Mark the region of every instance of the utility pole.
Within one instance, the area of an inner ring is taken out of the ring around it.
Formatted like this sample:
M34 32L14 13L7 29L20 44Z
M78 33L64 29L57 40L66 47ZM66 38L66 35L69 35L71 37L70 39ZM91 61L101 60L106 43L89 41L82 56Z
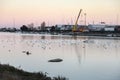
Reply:
M88 14L84 13L85 19L85 27L86 25L86 15Z

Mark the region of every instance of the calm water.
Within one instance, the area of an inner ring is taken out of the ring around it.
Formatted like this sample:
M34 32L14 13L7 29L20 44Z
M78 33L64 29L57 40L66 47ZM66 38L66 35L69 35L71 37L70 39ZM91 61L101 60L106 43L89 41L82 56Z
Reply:
M50 76L58 76L58 75L67 77L70 80L120 80L120 38L112 38L92 37L77 37L58 35L55 36L51 35L31 34L10 33L9 33L0 33L0 62L3 64L9 64L26 71L33 72L40 72L38 71L47 72L49 77ZM63 61L59 63L49 63L48 60L53 59L55 58L59 58L63 59ZM31 55L27 55L22 51L28 51L32 54Z

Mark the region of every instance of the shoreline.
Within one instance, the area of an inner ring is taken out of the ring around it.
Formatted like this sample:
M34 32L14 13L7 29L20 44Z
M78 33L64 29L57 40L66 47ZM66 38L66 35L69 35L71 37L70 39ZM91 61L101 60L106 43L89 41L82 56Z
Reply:
M10 33L15 33L28 34L44 34L57 35L65 35L78 36L91 36L104 37L120 37L120 32L66 32L68 31L64 32L28 32L24 31L26 32L16 31L18 32L7 32ZM2 31L0 31L0 32L4 32ZM7 33L6 31L5 33Z

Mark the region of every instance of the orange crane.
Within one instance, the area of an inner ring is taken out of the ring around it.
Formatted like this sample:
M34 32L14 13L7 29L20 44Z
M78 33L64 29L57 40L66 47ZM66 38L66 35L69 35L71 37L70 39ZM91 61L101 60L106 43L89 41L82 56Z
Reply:
M77 31L77 25L80 15L82 11L82 9L80 9L77 19L74 26L73 25L72 31L75 32Z

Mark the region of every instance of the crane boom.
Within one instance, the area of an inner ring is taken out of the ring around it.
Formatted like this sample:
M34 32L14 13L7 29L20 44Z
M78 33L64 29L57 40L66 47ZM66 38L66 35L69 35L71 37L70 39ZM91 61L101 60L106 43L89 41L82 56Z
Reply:
M80 9L77 19L74 26L73 27L72 31L74 32L77 31L77 25L80 15L82 11L82 9Z

